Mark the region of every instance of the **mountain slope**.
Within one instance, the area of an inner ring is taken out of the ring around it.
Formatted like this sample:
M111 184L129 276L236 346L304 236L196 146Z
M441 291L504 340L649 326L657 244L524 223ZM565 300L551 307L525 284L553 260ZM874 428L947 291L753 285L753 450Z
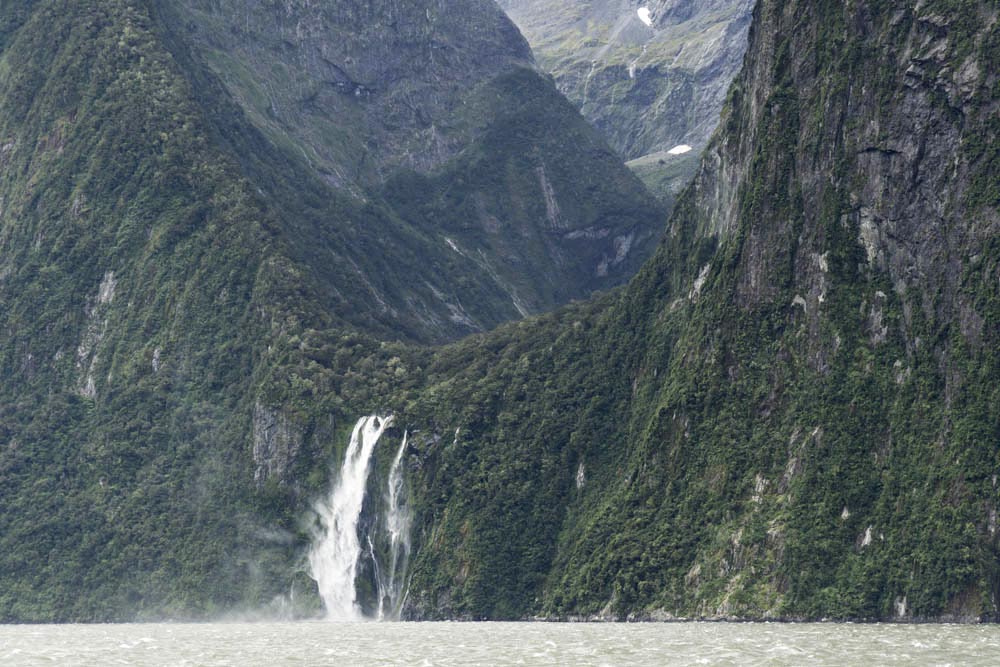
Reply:
M259 298L282 283L281 243L268 230L270 220L233 164L206 140L206 128L170 58L156 46L148 14L125 3L96 3L83 8L54 2L27 5L22 26L5 36L0 77L3 155L3 343L0 359L3 368L2 541L3 617L8 619L107 618L141 612L141 598L156 599L164 610L196 606L190 592L202 587L229 601L238 593L220 593L244 575L219 537L233 539L241 519L221 511L233 498L233 486L223 483L209 492L203 486L210 469L241 470L234 455L242 449L240 435L224 417L242 400L234 393L268 336L268 319L283 320L282 311L268 307ZM209 577L208 568L187 563L219 563ZM243 329L245 338L233 341L232 328Z
M27 621L203 617L225 609L269 603L298 585L303 605L316 604L314 587L295 561L308 538L298 515L323 487L349 418L409 382L398 341L449 339L620 281L652 244L659 208L581 118L527 64L524 43L496 9L494 23L475 28L517 54L496 73L489 49L487 65L457 81L477 82L465 102L490 109L467 117L475 130L454 140L454 151L431 169L420 163L350 187L329 183L315 161L304 158L290 124L264 127L198 45L208 23L177 20L186 5L142 0L101 0L91 3L39 0L4 6L0 35L0 395L0 619ZM417 117L425 98L454 87L433 68L420 96L408 98ZM369 132L364 121L342 124L353 141ZM213 53L241 63L239 49L221 42ZM341 2L326 7L368 13L370 4ZM280 71L266 81L276 92L284 90ZM468 187L448 176L449 172L476 177ZM479 200L482 218L464 218ZM541 238L547 243L543 252L526 253ZM537 151L523 155L523 142L534 141ZM592 182L572 176L580 168Z
M321 285L342 285L345 277L327 270L337 265L364 277L367 297L378 303L389 332L434 342L493 327L501 321L543 310L624 281L652 251L661 226L661 209L563 99L533 71L527 44L492 2L465 3L460 9L399 2L250 5L242 1L227 3L158 3L158 12L188 76L201 72L196 90L214 84L213 100L231 98L239 110L215 111L213 116L241 115L250 127L218 129L235 146L252 178L285 215L285 227L299 227L303 261L318 270ZM332 294L333 308L344 308L344 296ZM373 244L385 248L377 253L361 250Z
M408 613L414 616L514 617L540 613L557 616L914 619L997 619L1000 580L997 528L1000 415L996 385L1000 286L996 187L999 17L991 2L807 3L764 0L757 5L746 64L732 88L721 128L708 149L696 180L679 202L660 250L620 296L516 325L448 347L430 365L431 388L409 407L411 421L457 437L424 440L414 477L424 503Z
M668 1L641 3L628 0L571 3L558 5L534 0L504 0L500 3L517 24L533 47L540 66L554 76L558 86L626 159L633 159L682 144L703 147L714 130L728 85L740 68L753 2L726 0L707 2ZM648 24L640 17L639 7L648 10Z
M530 47L494 3L475 0L460 6L380 0L363 4L350 2L253 4L240 1L181 0L163 4L182 40L191 44L257 126L278 143L289 143L332 183L359 186L381 178L394 166L407 165L424 171L440 165L462 150L483 128L476 125L477 118L456 113L483 83L521 67L533 67Z
M423 254L442 228L421 226L454 211L458 226L488 182L488 158L506 150L505 183L537 179L535 210L551 212L543 183L557 168L523 153L560 124L523 128L534 108L550 106L538 76L523 67L488 81L480 103L497 111L497 122L449 160L385 180L387 194L365 198L325 180L253 121L192 41L181 33L171 4L37 0L5 13L0 53L0 617L9 621L200 618L239 608L317 610L316 586L304 572L309 503L326 491L354 419L374 411L391 411L411 435L405 469L414 513L413 553L405 613L411 617L667 617L997 619L1000 595L997 520L1000 471L997 7L978 0L808 3L795 0L760 0L745 66L731 89L722 123L651 260L625 288L436 349L391 340L428 340L460 332L421 279L442 270L458 290L479 290L483 275ZM486 104L524 90L516 105ZM362 568L362 605L374 603ZM581 192L599 192L601 178L581 183ZM385 469L387 453L376 452L375 469Z
M699 155L716 127L729 84L741 67L753 3L745 0L718 0L713 2L608 0L553 3L534 0L502 0L501 4L532 44L540 66L552 74L558 87L626 160L654 193L669 205L687 184L698 165ZM691 147L690 152L669 152L676 147Z

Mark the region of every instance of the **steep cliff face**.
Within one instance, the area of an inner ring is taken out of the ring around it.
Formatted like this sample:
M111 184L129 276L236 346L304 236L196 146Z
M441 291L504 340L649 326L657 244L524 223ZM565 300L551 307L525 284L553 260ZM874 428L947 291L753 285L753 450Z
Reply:
M731 89L722 122L693 184L680 200L661 248L620 297L504 329L487 339L468 341L440 355L431 370L435 403L415 406L416 415L462 436L426 446L420 478L427 501L411 596L411 614L521 615L526 614L674 617L974 619L997 617L1000 582L996 520L998 501L1000 265L997 186L1000 36L997 7L989 2L815 3L764 0L756 6L745 67ZM464 398L458 417L439 406L450 391Z

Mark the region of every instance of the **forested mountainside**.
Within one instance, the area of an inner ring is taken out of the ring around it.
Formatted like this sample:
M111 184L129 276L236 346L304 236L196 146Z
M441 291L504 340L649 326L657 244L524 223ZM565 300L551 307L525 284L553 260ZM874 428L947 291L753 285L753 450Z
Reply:
M602 141L533 68L529 47L492 0L453 4L386 0L379 2L261 3L184 1L155 3L165 40L211 116L226 119L238 113L248 128L221 128L244 169L283 218L283 227L298 230L298 251L338 311L349 307L340 270L361 279L364 296L378 307L361 307L389 322L383 335L438 342L545 309L625 281L651 253L662 229L660 209Z
M541 0L499 0L531 44L540 66L554 77L558 87L601 132L656 194L669 204L689 182L699 162L699 156L716 127L729 85L742 64L753 0L649 0L575 0L558 4ZM678 147L691 146L690 152L669 152Z
M374 372L367 357L400 347L387 341L442 341L555 305L627 279L652 250L663 226L659 207L607 146L534 67L522 37L492 2L203 3L144 0L25 0L0 7L0 427L0 619L43 620L200 616L288 591L289 564L299 551L293 520L276 530L274 515L290 516L309 500L305 491L289 500L280 479L319 494L326 483L325 467L341 431L403 368Z
M518 161L551 144L569 152L566 175L591 176L557 207L614 212L636 182L613 168L602 178L583 159L614 165L607 152L552 135L567 128L603 146L510 45L517 68L489 79L479 103L499 117L480 132L461 124L449 131L471 145L436 165L407 159L421 137L380 127L379 168L331 183L344 155L327 150L276 95L272 117L249 100L261 74L241 78L213 52L248 48L214 33L212 7L104 0L87 5L38 0L3 12L0 63L1 160L0 351L0 619L67 620L206 617L242 606L309 614L320 607L305 557L315 533L314 501L329 490L355 420L365 414L395 415L386 437L407 447L375 447L360 524L375 525L386 501L375 487L399 451L411 524L404 618L673 617L997 620L1000 576L997 512L1000 505L1000 184L1000 9L987 0L758 1L743 68L729 91L721 123L653 256L625 287L441 347L416 344L456 334L420 309L420 280L473 290L484 273L448 270L428 225L443 211L477 211L479 198L450 200L473 180L465 166L505 156L503 183L539 183L541 226L550 220L551 165ZM380 608L378 572L361 558L356 589L361 609ZM564 108L566 121L523 130L528 120ZM315 7L284 3L281 11L322 21ZM287 53L256 60L284 72ZM506 104L528 90L538 107ZM619 231L596 232L593 241L611 243ZM456 5L428 1L425 16Z
M720 130L706 152L695 181L680 200L661 247L623 293L463 341L438 353L427 371L430 383L408 407L407 422L431 431L412 466L421 506L408 612L413 617L687 617L893 619L997 619L1000 582L997 524L1000 462L1000 136L1000 33L995 2L818 2L760 0L755 10L747 60L730 91Z

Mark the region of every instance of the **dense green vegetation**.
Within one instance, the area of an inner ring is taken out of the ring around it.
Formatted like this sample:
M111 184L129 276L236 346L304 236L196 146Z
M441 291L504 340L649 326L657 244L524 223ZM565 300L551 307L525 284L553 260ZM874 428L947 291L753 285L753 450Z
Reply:
M280 610L311 614L319 605L303 565L311 501L324 491L356 417L389 410L412 436L406 471L416 520L407 616L474 618L571 617L996 618L1000 584L997 526L1000 464L1000 248L995 195L998 13L986 1L961 3L978 21L948 21L938 4L759 2L747 65L732 89L722 125L652 257L627 286L434 349L419 344L457 334L441 285L485 328L515 315L511 294L536 289L532 307L567 299L536 248L568 233L641 236L656 212L634 180L535 72L517 67L471 91L459 125L479 125L473 142L434 168L398 170L364 194L336 188L294 150L301 138L261 121L222 77L227 70L192 41L173 3L137 0L41 1L5 4L0 25L0 551L0 620L85 620L205 617L239 609ZM602 285L588 269L609 257L581 249L572 275L584 292ZM562 195L556 216L544 183ZM561 214L576 226L556 231Z
M365 198L330 186L295 153L260 130L187 40L172 3L120 0L80 3L43 0L3 4L0 46L0 389L0 620L87 620L203 616L269 604L295 589L302 608L315 610L318 601L299 560L309 533L301 517L328 482L329 470L356 414L384 406L418 381L423 351L388 340L436 340L519 315L509 295L476 261L464 259L442 241L446 229L433 224L443 207L430 201L425 215L400 215L375 187ZM488 90L496 109L480 120L490 142L502 146L505 131L547 136L548 146L527 164L511 149L511 161L480 170L479 196L523 204L522 228L537 227L545 196L534 169L545 164L557 194L569 187L567 163L591 173L597 184L570 191L581 217L568 220L646 235L657 225L657 205L565 103L533 73L510 74L530 89L523 103L548 112L514 127L502 109L517 111L518 87L500 82ZM550 305L616 279L580 281L555 295L542 293L532 306ZM523 280L538 271L579 279L531 256L517 264ZM468 304L472 324L454 321L446 301ZM599 200L612 189L635 197L628 216L616 200ZM490 150L470 143L470 156Z
M721 169L708 160L675 212L661 250L620 295L460 343L437 355L429 370L432 385L411 408L445 435L460 425L460 433L429 448L418 475L426 501L414 580L413 615L511 617L531 612L559 616L854 618L996 618L1000 579L996 522L1000 444L996 309L1000 288L994 206L977 184L992 182L994 74L982 74L959 103L966 118L955 143L953 111L940 108L933 77L916 86L895 59L909 39L929 50L945 35L940 66L974 52L987 63L998 17L980 2L966 8L982 15L977 29L951 42L941 19L907 10L762 2L756 11L756 38L709 156L721 156ZM868 204L868 142L905 143L891 133L933 113L949 130L925 140L930 162L908 162L940 197L955 246L908 245L932 214L915 207L892 163L878 165L881 203ZM709 220L726 170L747 146L750 151L731 220ZM911 217L913 227L896 227L901 250L869 245L870 216L895 206ZM959 158L961 178L943 172L938 151ZM901 272L912 251L927 268L921 277ZM868 136L864 124L882 128L877 138Z
M8 138L3 174L4 294L2 366L4 379L2 552L2 616L7 619L102 618L141 615L147 600L155 600L159 614L228 604L244 594L234 584L244 573L229 551L240 521L240 508L226 509L235 492L232 473L241 468L241 430L222 416L235 410L256 350L249 342L267 331L251 304L254 290L269 283L266 257L271 251L262 213L226 159L205 143L199 118L169 58L155 48L148 15L127 4L101 3L70 11L64 3L40 3L2 52L2 135ZM211 503L205 502L207 480L212 469L223 472ZM246 337L234 341L231 327L244 328ZM158 373L151 368L154 356L161 359ZM209 561L221 565L210 576Z

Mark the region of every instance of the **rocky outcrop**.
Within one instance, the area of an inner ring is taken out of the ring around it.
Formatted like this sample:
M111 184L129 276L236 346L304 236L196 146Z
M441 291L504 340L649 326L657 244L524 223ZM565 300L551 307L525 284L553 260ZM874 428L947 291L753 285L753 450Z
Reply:
M279 410L265 407L259 402L254 405L252 421L252 433L253 443L252 456L255 467L253 480L260 486L272 479L279 483L289 482L288 475L291 466L301 449L303 440L301 429L292 424L284 413Z

